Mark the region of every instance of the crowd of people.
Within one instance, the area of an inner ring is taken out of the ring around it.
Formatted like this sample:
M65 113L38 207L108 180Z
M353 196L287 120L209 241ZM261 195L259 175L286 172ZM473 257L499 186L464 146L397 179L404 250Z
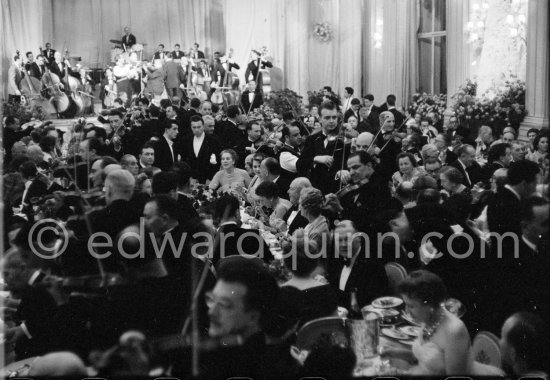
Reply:
M250 119L237 104L220 111L211 101L192 98L186 104L177 96L154 104L138 96L129 108L120 102L96 123L80 121L67 136L46 121L21 124L12 116L4 119L5 171L3 185L5 254L2 263L3 281L11 296L4 300L5 337L17 360L42 354L38 370L81 371L84 365L94 367L98 375L145 375L160 367L163 374L183 375L191 373L191 350L184 339L162 340L189 331L191 309L199 315L197 329L205 341L199 370L211 379L242 375L258 378L290 378L299 374L320 375L329 367L346 376L354 368L355 356L341 347L319 347L300 365L290 354L296 330L312 319L336 314L338 307L351 308L352 292L360 308L391 292L384 264L398 262L411 274L396 289L411 316L425 327L423 336L408 353L387 351L383 355L405 358L412 363L412 375L488 374L471 356L470 336L484 329L502 336L503 369L514 376L548 372L548 322L550 315L550 296L546 280L550 267L548 257L548 130L529 130L527 144L519 140L513 127L497 130L485 125L476 133L453 117L447 122L399 112L393 94L378 108L370 94L354 99L351 87L342 108L331 101L331 88L326 88L325 102L310 105L303 118L289 112L274 120ZM460 300L468 311L461 320L440 305L449 296ZM262 237L265 230L280 238L282 259ZM196 299L192 289L200 277L203 286ZM144 241L127 237L145 236Z

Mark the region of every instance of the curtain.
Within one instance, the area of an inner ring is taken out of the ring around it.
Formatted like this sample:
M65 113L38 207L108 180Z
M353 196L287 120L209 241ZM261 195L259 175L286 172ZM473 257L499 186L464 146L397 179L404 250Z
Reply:
M0 81L2 88L1 98L7 99L7 74L9 67L13 61L13 57L18 49L24 58L26 51L32 51L36 56L39 46L43 46L43 20L41 12L42 0L1 0L0 31L0 60L1 64L0 77Z

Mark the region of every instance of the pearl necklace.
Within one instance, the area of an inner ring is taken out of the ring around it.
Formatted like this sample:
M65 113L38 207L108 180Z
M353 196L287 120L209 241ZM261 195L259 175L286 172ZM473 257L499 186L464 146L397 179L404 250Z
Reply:
M445 313L444 311L440 306L439 311L439 316L437 320L432 324L428 326L424 326L423 331L423 339L425 340L429 340L433 335L441 324L445 318Z

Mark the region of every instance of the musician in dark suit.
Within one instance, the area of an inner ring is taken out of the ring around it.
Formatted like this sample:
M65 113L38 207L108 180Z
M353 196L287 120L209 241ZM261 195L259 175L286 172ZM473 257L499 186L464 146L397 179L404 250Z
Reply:
M320 107L320 112L322 128L322 132L311 135L306 139L302 153L296 164L298 175L310 178L313 187L317 188L325 194L336 191L338 187L338 183L335 178L337 173L341 167L340 163L347 158L349 151L349 146L345 146L342 140L338 138L339 126L340 126L337 108L335 104L331 102L324 102Z
M178 124L174 121L170 122L165 122L164 127L164 134L159 139L159 140L155 146L155 160L153 166L157 167L165 171L169 170L178 160L178 156L179 152L178 147L174 145L174 140L176 139L178 132Z
M70 68L66 66L68 65L62 60L62 56L60 52L55 52L54 57L54 61L50 64L49 68L51 72L59 77L59 79L63 79L65 76L66 68L70 73Z
M364 241L358 236L353 236L357 232L352 222L348 221L343 221L335 228L335 240L338 236L338 240L334 242L335 251L333 256L329 258L330 262L328 266L328 278L329 282L337 292L338 298L338 305L349 309L352 289L356 289L356 295L359 306L363 307L371 303L374 299L388 294L388 280L382 263L373 255L368 256L368 253L364 245Z
M46 49L45 50L41 50L41 52L44 56L48 62L47 63L48 66L52 64L54 62L55 58L54 57L56 52L57 51L51 48L51 45L48 41L45 45Z
M251 80L257 81L257 86L261 89L263 85L262 72L261 74L260 69L272 68L273 64L262 57L258 51L252 49L252 60L248 64L247 68L245 72L245 80L247 84Z
M352 183L340 191L338 195L340 204L342 209L338 218L351 220L359 231L364 232L369 232L368 215L373 215L379 211L388 207L392 200L388 185L383 180L380 176L375 173L376 159L366 152L362 150L348 157L347 165L351 178Z
M191 169L191 177L196 179L201 183L205 183L206 179L211 179L218 170L221 162L220 157L221 147L213 137L207 135L204 131L204 122L202 118L198 116L193 116L191 120L191 127L193 135L184 139L182 143L182 160L188 163Z
M174 48L176 50L172 51L172 58L175 60L181 60L181 58L185 56L185 53L179 49L181 48L180 44L176 44L175 43Z
M158 49L154 54L152 60L165 60L167 55L166 56L166 52L164 50L165 47L164 44L160 44L158 45Z
M259 88L254 80L248 81L248 88L242 93L241 98L241 105L243 109L243 113L247 114L255 109L260 107L263 103L263 97Z
M471 189L477 182L481 181L481 168L475 160L475 149L472 145L463 144L456 149L456 153L459 158L455 161L450 163L449 166L452 166L456 168L460 171L464 178L463 185Z
M229 256L238 255L255 255L267 262L273 261L273 257L268 246L259 233L258 229L245 229L240 227L241 221L239 200L235 197L231 195L225 195L216 200L213 211L214 222L219 224L218 232L215 241L212 261L216 264L219 260Z
M191 58L196 59L205 59L205 55L204 52L200 51L199 48L199 44L195 42L191 51Z
M126 26L124 29L125 35L123 35L121 39L122 41L122 46L124 50L125 51L129 51L130 48L134 45L135 45L137 41L135 36L134 35L130 33L130 28Z
M374 104L374 97L371 93L364 96L364 105L361 109L363 112L365 121L370 126L372 130L378 131L380 127L379 120L379 116L381 112Z
M29 74L34 77L40 80L46 71L45 60L46 60L44 56L39 54L36 58L36 62L33 62L30 66L28 70Z

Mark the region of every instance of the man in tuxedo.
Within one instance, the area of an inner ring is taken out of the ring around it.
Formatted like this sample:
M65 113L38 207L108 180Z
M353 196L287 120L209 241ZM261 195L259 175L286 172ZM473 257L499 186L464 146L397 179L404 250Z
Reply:
M42 55L38 55L36 58L36 62L33 63L30 67L30 75L40 80L46 71L45 61L45 57Z
M279 162L284 175L290 178L296 177L297 173L296 164L301 155L299 147L302 143L302 137L299 127L290 125L292 126L284 126L282 130L282 136L281 138L284 142L283 147L279 149Z
M214 129L214 134L220 139L223 149L229 149L227 148L235 149L239 142L243 137L238 127L238 118L241 113L239 106L235 105L230 105L227 109L226 115L228 120L217 122Z
M34 60L34 58L33 53L29 51L26 54L27 61L24 66L25 70L25 73L34 77L36 77L35 75L31 75L31 71L35 73L39 71L39 69L37 64Z
M198 43L194 43L191 53L191 58L196 59L205 59L205 53L199 50L199 45Z
M257 229L245 229L240 227L241 223L240 204L238 199L231 195L224 195L215 201L213 213L214 222L218 222L219 226L214 245L213 256L212 260L216 264L219 260L229 256L238 255L247 255L259 257L267 263L272 261L273 257L268 246L261 236Z
M368 94L363 97L364 103L365 113L366 117L365 117L367 124L369 124L373 130L377 131L380 129L379 118L379 112L378 108L374 104L374 97L372 94Z
M458 169L462 174L464 178L464 182L463 183L466 187L471 188L478 182L481 180L481 169L479 165L475 160L475 156L476 152L474 147L467 144L463 144L457 148L455 152L458 157L456 161L450 163L449 166L452 166Z
M277 184L278 189L280 198L288 199L288 190L291 182L294 177L283 176L281 172L281 168L276 158L270 157L266 157L261 163L260 168L261 178L265 181L269 181Z
M381 296L387 295L389 291L387 275L381 262L373 255L368 254L362 237L358 235L356 230L352 222L348 220L344 220L336 226L334 236L335 256L330 258L331 262L329 266L328 280L337 293L338 297L338 305L349 309L352 289L356 289L356 295L359 306L363 307L369 304L375 299Z
M521 235L520 221L521 209L521 202L530 197L536 190L537 176L539 169L537 164L527 160L511 163L508 172L508 183L502 188L498 189L496 194L489 203L487 210L487 220L490 232L502 234L509 232L515 233L517 237Z
M182 160L188 163L191 169L191 177L197 179L199 183L203 183L212 178L219 168L221 147L217 143L215 139L205 134L204 129L204 124L203 119L199 116L193 116L191 120L191 127L193 135L184 139L182 145Z
M468 144L474 146L475 142L470 136L470 130L460 124L456 116L450 116L448 124L446 133L451 137L451 141L457 135L462 137L463 143Z
M339 130L339 120L337 106L331 102L326 102L320 105L320 114L322 129L321 133L317 133L309 136L305 142L301 157L297 160L296 164L298 175L310 178L313 186L319 189L325 194L336 191L339 182L336 181L336 174L340 167L339 163L346 159L349 152L349 147L346 147L337 137Z
M360 105L361 103L359 99L355 98L350 101L350 107L344 114L344 122L347 122L348 118L353 115L357 118L357 119L359 123L360 118L359 113Z
M180 50L181 48L180 44L175 44L174 47L174 51L172 51L172 57L175 61L179 63L180 62L182 57L184 57L184 52Z
M127 25L126 27L124 27L124 34L121 39L122 41L122 48L123 46L124 51L129 51L131 47L137 43L136 37L131 33L130 34L130 29Z
M251 54L252 60L248 64L247 68L245 72L245 79L246 83L252 80L256 81L258 88L262 89L263 82L262 75L260 69L272 68L273 64L262 57L258 51L252 50Z
M47 61L48 61L47 64L49 67L55 60L55 56L56 50L55 50L51 48L51 45L48 41L45 45L46 50L43 50L43 54Z
M157 51L154 54L152 60L161 60L164 62L166 58L166 53L164 50L165 47L164 44L159 44L158 47Z
M68 68L66 64L62 59L62 56L60 52L55 52L54 56L54 60L50 65L50 69L51 73L56 74L62 80L65 76L66 67L70 72L70 68Z
M20 55L14 56L12 65L8 68L8 98L10 102L21 103L21 97L20 84L25 74L21 71L21 64L22 66Z
M292 235L296 229L300 228L304 228L309 223L308 219L304 217L299 209L299 202L300 194L302 189L312 187L310 182L308 178L302 177L298 177L291 182L289 187L287 191L289 199L293 205L283 217L283 221L286 223L289 236Z
M169 170L178 160L178 147L173 145L178 133L178 124L175 122L166 122L164 126L164 134L160 138L155 147L155 161L153 166L157 167L165 171Z
M244 163L246 156L252 153L255 153L262 142L261 138L262 132L262 128L257 121L251 121L246 124L246 128L247 138L242 140L238 142L236 149L239 158L238 162L236 166L240 168L244 168Z
M243 113L247 114L259 107L263 104L263 98L259 88L257 86L255 80L250 80L247 85L247 89L242 93L241 98L241 105L243 109Z

